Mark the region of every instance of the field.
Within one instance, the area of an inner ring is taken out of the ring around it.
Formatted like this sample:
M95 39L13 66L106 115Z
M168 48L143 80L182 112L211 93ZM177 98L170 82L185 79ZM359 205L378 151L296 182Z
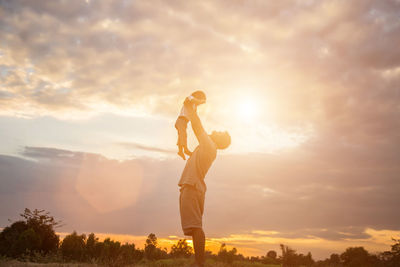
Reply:
M19 267L27 266L32 267L88 267L105 266L103 265L92 264L86 263L42 263L22 262L14 260L9 261L0 261L0 267L6 266ZM193 261L182 259L168 259L166 260L161 260L150 262L140 262L134 265L129 266L142 267L188 267ZM218 262L212 260L208 260L205 266L208 267L280 267L280 265L269 265L258 263L252 263L246 262L236 261L231 264L229 264Z

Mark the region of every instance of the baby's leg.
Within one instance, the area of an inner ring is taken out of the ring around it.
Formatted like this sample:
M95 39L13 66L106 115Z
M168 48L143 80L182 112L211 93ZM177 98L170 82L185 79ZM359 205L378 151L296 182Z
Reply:
M193 155L192 154L192 153L188 148L186 145L184 148L183 146L184 152L185 154L189 156Z
M184 147L179 145L178 146L178 150L177 154L181 157L182 157L183 160L187 160L186 159L184 152Z
M187 134L186 132L188 121L185 117L179 116L175 124L175 128L177 129L178 133L178 139L177 143L179 151L178 150L178 155L182 157L185 161L184 149L186 152L187 146Z

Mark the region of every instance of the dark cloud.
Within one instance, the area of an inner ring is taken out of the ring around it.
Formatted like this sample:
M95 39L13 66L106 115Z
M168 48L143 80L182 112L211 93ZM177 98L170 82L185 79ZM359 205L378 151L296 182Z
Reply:
M382 163L375 165L370 162L344 165L318 158L313 159L289 155L273 156L255 154L244 156L220 156L206 178L208 186L205 219L205 227L210 235L217 236L241 233L253 230L271 230L278 231L282 237L295 238L317 237L331 240L354 239L365 239L370 236L364 233L365 228L398 230L400 218L396 212L400 185L397 178L398 166L385 169ZM45 208L55 212L73 229L79 225L84 231L113 232L136 234L143 234L147 231L156 231L166 235L179 234L179 218L177 208L178 191L177 182L183 165L177 160L158 160L146 159L122 161L110 160L100 155L50 148L26 147L22 155L40 160L34 162L7 156L1 156L1 188L5 189L0 197L9 203L18 203L2 208L2 221L16 213L29 203L31 208ZM111 194L116 189L120 195L103 212L99 204L104 194ZM126 198L119 198L132 186ZM111 189L103 186L110 182ZM138 194L133 201L129 196ZM126 205L118 201L129 201ZM130 184L139 179L140 183ZM239 213L241 218L237 220Z
M176 151L175 150L159 148L160 147L154 147L145 145L138 143L132 142L126 143L118 143L118 145L122 146L129 149L137 149L154 152L158 152L171 154L172 153L176 153Z

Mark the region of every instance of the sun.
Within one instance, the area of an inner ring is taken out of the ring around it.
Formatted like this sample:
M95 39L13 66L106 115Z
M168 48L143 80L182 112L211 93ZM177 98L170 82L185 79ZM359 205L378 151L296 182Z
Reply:
M258 114L258 108L259 110L257 103L254 99L248 98L244 98L240 99L238 104L237 106L237 110L236 112L239 119L247 121L251 121L255 120Z

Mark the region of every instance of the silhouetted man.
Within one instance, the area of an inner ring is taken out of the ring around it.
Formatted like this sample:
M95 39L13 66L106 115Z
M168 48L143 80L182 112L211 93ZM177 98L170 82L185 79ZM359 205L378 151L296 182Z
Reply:
M188 112L188 117L191 122L192 127L199 144L195 149L186 164L179 182L180 190L180 211L182 228L185 235L192 236L195 253L196 264L193 266L204 267L205 235L202 226L202 217L204 209L204 205L206 186L204 179L206 174L216 157L217 153L217 149L225 149L230 145L231 141L230 135L226 132L218 132L214 131L209 136L205 131L197 114L189 104L185 101Z

